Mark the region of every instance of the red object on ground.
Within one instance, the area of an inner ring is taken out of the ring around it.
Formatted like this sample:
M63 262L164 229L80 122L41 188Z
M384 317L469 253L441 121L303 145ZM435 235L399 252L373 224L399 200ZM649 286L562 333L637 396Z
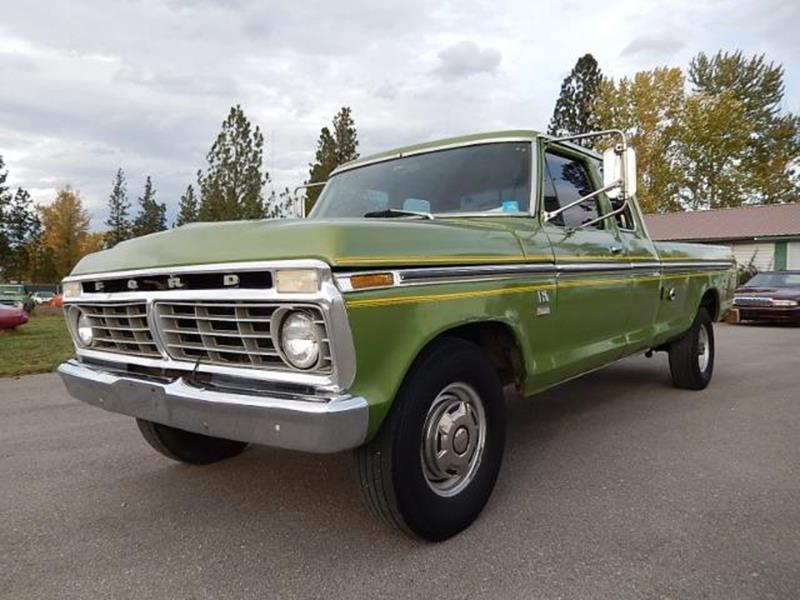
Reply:
M4 305L0 305L0 329L10 329L26 323L28 320L28 315L24 310Z
M60 293L59 295L54 296L48 303L50 306L59 307L63 307L63 297Z

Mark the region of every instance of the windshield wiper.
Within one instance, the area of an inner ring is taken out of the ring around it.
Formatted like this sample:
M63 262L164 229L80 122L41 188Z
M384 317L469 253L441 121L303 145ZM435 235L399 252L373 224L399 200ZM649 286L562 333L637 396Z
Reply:
M430 213L426 212L390 208L384 210L368 212L362 216L366 218L386 218L406 216L412 216L434 220L434 216Z

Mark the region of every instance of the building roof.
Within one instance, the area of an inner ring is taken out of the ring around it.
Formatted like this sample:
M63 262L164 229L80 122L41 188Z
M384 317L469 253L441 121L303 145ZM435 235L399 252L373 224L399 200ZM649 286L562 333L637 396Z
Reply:
M656 240L716 241L800 235L800 202L780 205L750 206L737 208L645 215L645 221L652 238Z

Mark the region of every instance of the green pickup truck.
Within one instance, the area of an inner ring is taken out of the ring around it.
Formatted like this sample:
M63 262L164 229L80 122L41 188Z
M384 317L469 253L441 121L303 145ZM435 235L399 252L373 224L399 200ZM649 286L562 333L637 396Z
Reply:
M0 284L0 304L14 307L29 313L33 311L35 304L33 297L25 285L16 283L11 283L7 284Z
M726 247L652 242L635 200L635 156L620 132L603 132L620 141L601 156L574 143L584 135L558 139L531 131L507 131L449 139L398 149L345 164L333 172L308 218L194 224L132 240L84 258L64 281L64 307L78 356L58 367L69 392L81 401L135 418L145 440L159 452L178 461L203 465L237 455L251 443L325 454L354 448L363 493L373 514L404 532L429 540L443 540L469 526L487 502L501 466L506 432L504 385L528 396L637 352L668 351L672 380L679 387L697 391L709 385L714 363L713 323L730 307L735 280L733 257Z

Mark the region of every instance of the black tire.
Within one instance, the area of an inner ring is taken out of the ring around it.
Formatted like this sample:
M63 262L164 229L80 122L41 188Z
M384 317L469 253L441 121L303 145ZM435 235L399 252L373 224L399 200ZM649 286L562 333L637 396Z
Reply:
M361 490L372 513L388 524L410 535L433 541L444 540L462 531L476 519L490 497L502 462L506 429L505 402L500 381L494 368L478 346L459 338L443 338L422 353L408 373L379 432L371 442L356 451ZM437 464L435 458L426 462L422 441L437 436L425 436L424 430L442 431L432 423L443 423L434 415L446 413L451 424L451 451L448 456L461 458L472 457L464 475L436 481L432 471L424 465ZM482 435L469 432L480 431L478 415L484 419L482 454L478 449ZM457 443L463 447L461 454L456 453ZM469 428L458 426L460 422L469 423ZM452 421L452 414L464 419ZM446 406L453 406L454 412L448 412ZM464 404L464 398L475 400Z
M178 429L142 419L136 419L139 430L147 443L159 453L173 460L190 464L201 465L212 463L236 456L246 449L248 443L207 436Z
M701 390L707 387L712 377L714 365L715 351L715 345L712 319L706 309L701 307L698 311L691 327L682 337L672 342L669 346L669 362L672 379L675 386L686 389L695 390ZM703 361L704 347L704 338L708 351L707 360Z

